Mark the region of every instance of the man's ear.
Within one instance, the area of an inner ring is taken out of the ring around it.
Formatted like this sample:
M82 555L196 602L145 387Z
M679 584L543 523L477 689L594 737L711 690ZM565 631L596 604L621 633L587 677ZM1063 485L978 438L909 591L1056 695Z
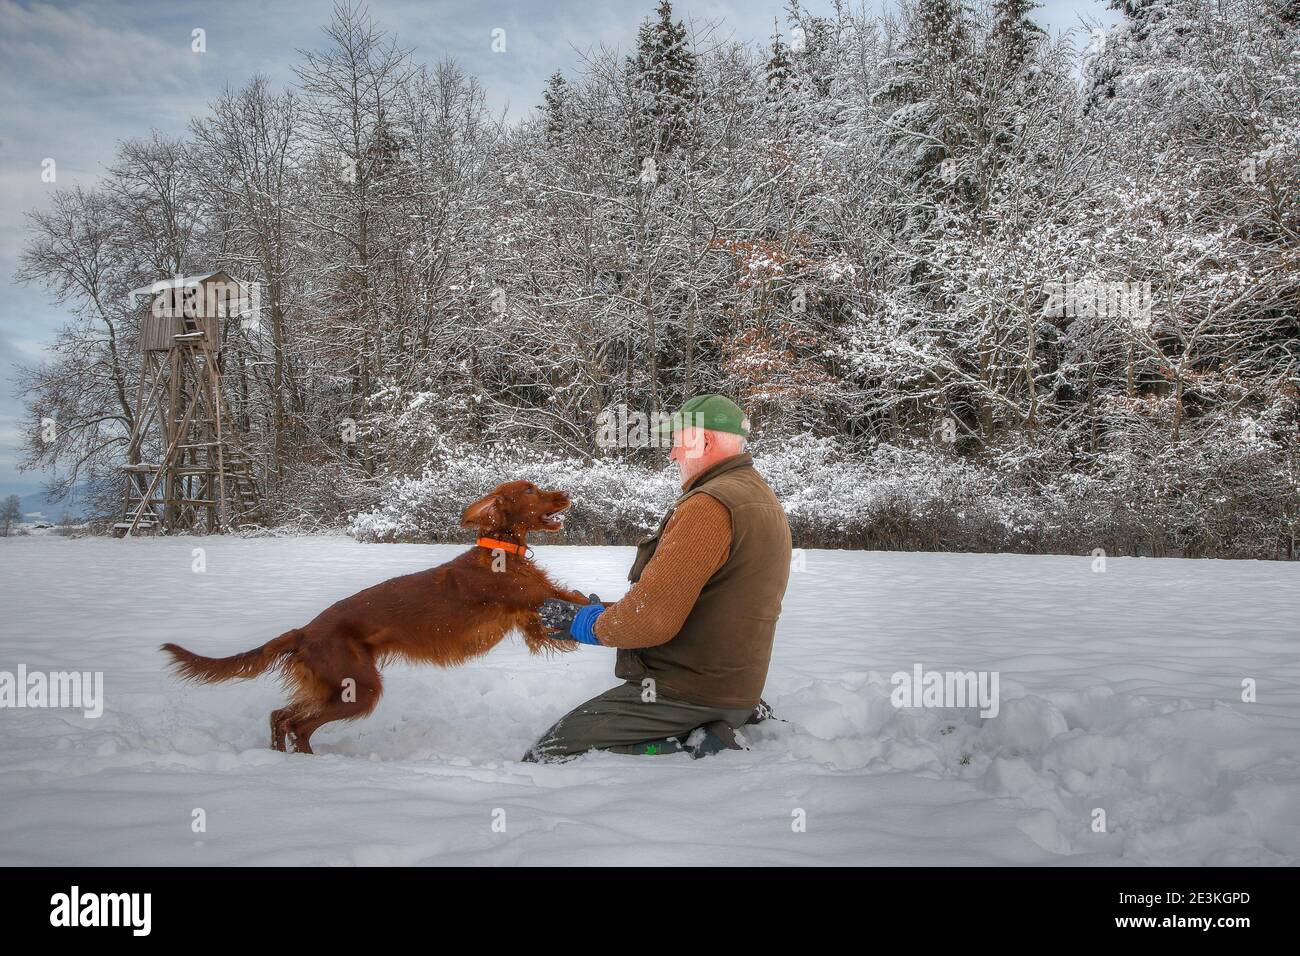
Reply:
M490 528L499 523L502 517L502 497L494 492L489 494L467 506L461 518L461 524L465 527L471 527Z

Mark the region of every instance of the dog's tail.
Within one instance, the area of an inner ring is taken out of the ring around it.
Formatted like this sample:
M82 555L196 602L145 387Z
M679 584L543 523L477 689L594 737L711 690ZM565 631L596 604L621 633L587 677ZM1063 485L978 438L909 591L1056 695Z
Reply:
M175 644L165 643L160 648L172 657L171 665L181 679L207 683L256 677L280 662L282 658L291 653L299 646L303 634L300 629L295 628L255 649L225 658L210 658L195 654Z

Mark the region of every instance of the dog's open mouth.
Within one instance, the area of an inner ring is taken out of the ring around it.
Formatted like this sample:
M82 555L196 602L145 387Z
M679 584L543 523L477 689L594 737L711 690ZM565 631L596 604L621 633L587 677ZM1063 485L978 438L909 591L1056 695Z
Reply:
M541 520L547 530L559 530L563 527L564 519L564 512L571 506L567 504L561 508L541 515Z

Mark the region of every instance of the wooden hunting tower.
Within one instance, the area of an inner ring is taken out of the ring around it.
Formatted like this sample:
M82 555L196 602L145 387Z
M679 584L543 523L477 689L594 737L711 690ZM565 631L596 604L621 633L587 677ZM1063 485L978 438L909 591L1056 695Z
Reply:
M135 403L135 425L128 445L122 520L113 527L122 538L144 531L215 533L256 518L260 504L250 461L242 451L224 397L221 379L221 318L252 315L255 303L252 287L220 271L212 274L174 277L134 291L132 296L144 296L148 304L141 318L141 373Z

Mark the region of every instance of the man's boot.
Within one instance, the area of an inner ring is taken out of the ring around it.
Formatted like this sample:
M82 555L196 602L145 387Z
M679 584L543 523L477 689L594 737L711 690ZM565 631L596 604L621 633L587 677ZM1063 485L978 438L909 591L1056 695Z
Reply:
M729 724L722 720L718 720L707 723L688 734L686 748L694 759L716 754L726 750L744 750L748 749Z
M750 716L745 722L745 726L756 724L769 719L781 719L775 717L771 707L764 701L760 699L759 703Z
M728 750L748 750L734 730L725 721L716 720L696 728L684 736L685 745L679 737L662 738L644 742L624 748L619 748L619 752L641 755L661 755L686 752L696 759Z
M617 751L636 755L661 755L685 752L687 748L682 745L678 738L671 737L652 740L629 746L625 749L620 747Z

